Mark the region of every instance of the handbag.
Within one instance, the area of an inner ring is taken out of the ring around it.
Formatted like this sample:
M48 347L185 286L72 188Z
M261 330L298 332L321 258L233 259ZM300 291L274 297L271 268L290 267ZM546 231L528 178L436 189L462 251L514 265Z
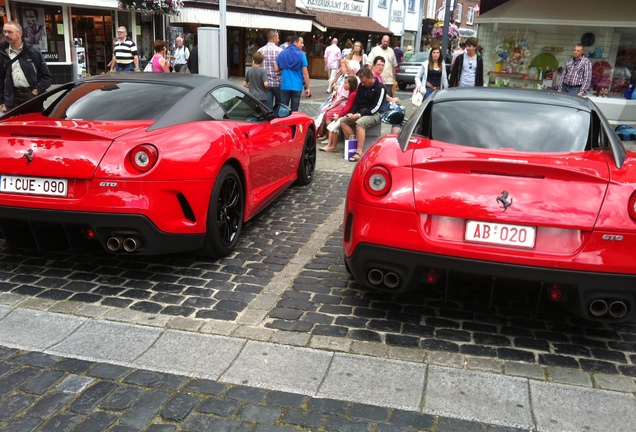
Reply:
M349 138L345 140L344 149L344 158L345 160L349 160L351 158L356 154L357 150L358 143L357 139L355 135L351 135Z
M153 67L152 60L148 62L143 71L144 72L153 72Z
M413 92L413 94L411 98L411 101L414 106L419 106L422 104L423 100L423 96L421 92L420 92L417 87Z

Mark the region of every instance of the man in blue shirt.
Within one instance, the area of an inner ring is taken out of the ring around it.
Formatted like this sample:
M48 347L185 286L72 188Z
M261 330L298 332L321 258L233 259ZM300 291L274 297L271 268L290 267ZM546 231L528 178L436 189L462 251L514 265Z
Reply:
M308 63L306 55L302 50L304 45L303 38L298 36L293 36L291 44L278 55L277 62L277 67L281 72L282 76L281 89L281 102L289 107L293 111L298 111L304 83L306 97L311 97L309 76L307 67Z

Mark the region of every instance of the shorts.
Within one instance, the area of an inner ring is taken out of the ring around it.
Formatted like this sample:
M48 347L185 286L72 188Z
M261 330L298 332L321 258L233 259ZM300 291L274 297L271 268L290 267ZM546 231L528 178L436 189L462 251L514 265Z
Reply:
M370 128L380 123L380 113L375 114L361 117L355 121L348 120L347 118L343 118L341 121L352 127L357 124L361 126L365 130Z

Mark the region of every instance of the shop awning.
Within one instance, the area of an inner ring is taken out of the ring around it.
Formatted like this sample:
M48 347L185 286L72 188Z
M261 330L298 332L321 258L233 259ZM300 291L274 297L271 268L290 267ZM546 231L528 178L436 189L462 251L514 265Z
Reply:
M560 26L568 26L577 25L595 27L627 27L636 28L636 9L634 0L537 0L508 0L508 1L482 14L474 20L476 24L497 23L528 24L536 24Z
M284 16L280 16L272 14L256 13L250 13L242 11L232 11L228 10L226 13L226 26L231 27L254 28L268 29L272 28L300 32L310 32L312 28L312 17L307 17L300 15L298 17ZM170 16L170 23L190 23L210 25L220 25L219 14L218 10L206 8L188 7L184 7L180 16Z
M365 32L379 34L394 34L391 30L369 17L365 16L342 14L334 13L311 9L298 8L302 11L315 16L314 25L323 31L322 28L331 29L335 29Z

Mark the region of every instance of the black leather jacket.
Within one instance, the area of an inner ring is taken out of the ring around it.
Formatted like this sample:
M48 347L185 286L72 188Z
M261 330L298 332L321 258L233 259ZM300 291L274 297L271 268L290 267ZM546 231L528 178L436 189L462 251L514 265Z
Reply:
M23 52L20 52L18 61L29 84L32 89L37 89L39 94L44 92L52 85L52 76L42 54L39 49L23 41ZM6 40L0 44L0 103L10 107L14 106L14 86L11 71L11 59L7 52L9 44Z

